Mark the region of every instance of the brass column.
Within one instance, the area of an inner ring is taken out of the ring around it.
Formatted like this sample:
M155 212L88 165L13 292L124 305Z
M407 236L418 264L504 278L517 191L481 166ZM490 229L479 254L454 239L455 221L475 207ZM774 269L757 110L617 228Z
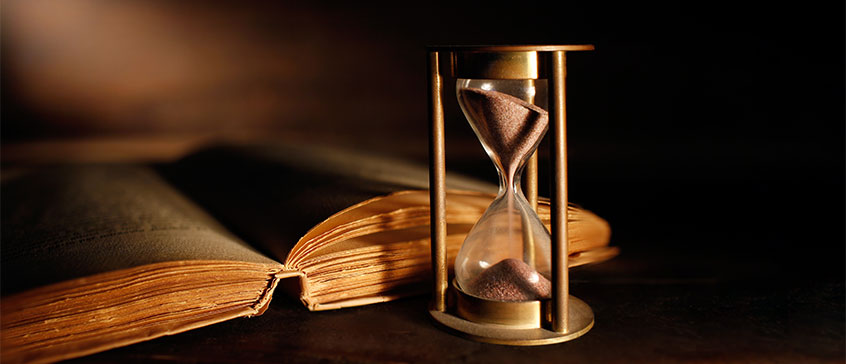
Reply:
M551 112L550 137L553 182L550 190L551 194L551 244L552 299L552 329L557 332L567 332L569 327L568 237L567 214L568 197L567 183L566 102L565 80L566 76L566 57L564 51L552 51L551 56L550 69L550 106Z
M537 212L538 204L538 154L536 150L527 161L525 176L525 193L528 201L533 210Z
M525 195L530 206L536 214L538 210L538 153L536 149L526 162L524 184ZM529 230L524 229L524 260L531 268L536 268L536 254L534 250L535 246L534 239ZM534 87L535 80L531 79L525 81ZM529 101L534 104L534 94ZM524 226L528 224L524 221Z
M439 72L439 51L430 51L428 59L428 74L430 89L428 97L430 124L429 156L430 168L429 184L432 191L430 195L431 221L431 231L432 267L434 274L433 286L434 290L433 305L432 309L441 312L446 311L446 295L448 284L447 256L446 247L446 196L445 165L444 128L444 115L442 101L442 78Z

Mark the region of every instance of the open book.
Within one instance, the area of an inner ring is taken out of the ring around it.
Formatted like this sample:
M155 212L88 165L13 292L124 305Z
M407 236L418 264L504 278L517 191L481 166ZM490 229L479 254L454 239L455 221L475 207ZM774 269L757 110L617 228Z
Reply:
M277 286L299 297L309 310L324 310L381 302L428 291L430 263L427 169L383 158L322 149L277 146L248 148L217 148L194 154L176 163L154 166L108 165L79 165L4 171L2 193L2 315L2 362L49 362L93 353L238 317L259 315L266 309ZM453 260L466 234L494 198L491 185L451 175L447 203L449 257ZM604 260L617 253L609 245L610 228L604 220L585 210L570 207L571 266ZM541 202L539 216L548 224L549 205Z

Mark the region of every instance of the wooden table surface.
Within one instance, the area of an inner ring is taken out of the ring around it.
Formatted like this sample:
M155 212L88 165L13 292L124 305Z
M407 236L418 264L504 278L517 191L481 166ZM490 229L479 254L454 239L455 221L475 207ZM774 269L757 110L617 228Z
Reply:
M572 184L589 203L585 205L610 220L614 231L611 244L621 246L622 254L608 262L572 270L571 293L589 303L596 315L595 328L575 341L543 347L513 347L476 343L437 329L427 314L427 297L416 297L383 304L325 312L308 312L296 299L277 296L262 317L235 320L78 359L74 362L187 362L242 363L279 362L314 363L341 362L370 363L425 362L505 363L520 362L545 363L642 363L687 362L743 363L748 362L785 363L843 362L846 358L842 220L842 199L830 199L838 184L818 184L816 189L804 188L806 180L759 180L751 177L717 182L680 178L667 185L641 175L620 185L620 180L574 177ZM791 205L788 218L772 191L800 191L805 199Z
M439 362L494 363L530 362L543 363L767 362L772 363L842 362L844 355L843 314L843 284L794 282L782 287L773 282L746 280L727 282L698 278L681 279L609 278L584 280L580 277L640 264L624 256L603 267L576 273L572 291L592 306L596 316L596 326L583 337L567 343L538 347L512 347L477 343L454 336L437 328L429 318L426 310L427 298L420 297L388 303L328 312L308 312L296 301L283 296L275 298L269 310L261 317L235 320L78 359L76 362L191 362L236 363L288 362L305 363L347 362L360 363Z

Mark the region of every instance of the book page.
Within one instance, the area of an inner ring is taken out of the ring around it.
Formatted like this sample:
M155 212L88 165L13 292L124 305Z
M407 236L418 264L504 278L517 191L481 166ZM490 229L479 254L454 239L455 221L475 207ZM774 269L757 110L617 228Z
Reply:
M274 265L278 263L260 254L226 230L205 212L166 182L154 171L148 167L115 165L75 165L40 169L5 178L2 187L2 254L1 262L3 295L80 277L154 263L184 260L229 260Z

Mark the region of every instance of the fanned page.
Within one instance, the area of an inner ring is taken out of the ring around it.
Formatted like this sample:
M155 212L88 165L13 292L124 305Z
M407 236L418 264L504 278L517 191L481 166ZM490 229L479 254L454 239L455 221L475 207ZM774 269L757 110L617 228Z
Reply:
M259 314L264 310L282 267L279 263L265 257L232 235L194 204L160 178L152 169L142 167L100 165L58 167L20 173L6 173L3 184L2 263L2 362L44 362L74 357L182 331L235 317Z
M392 300L404 296L426 292L424 284L430 275L429 212L429 193L424 190L398 192L369 200L337 213L307 233L292 250L284 264L289 268L295 268L302 273L302 300L311 310L325 310ZM618 254L617 248L609 247L610 228L606 221L588 211L572 206L568 209L570 240L570 267L606 260ZM450 268L466 235L494 198L492 194L464 191L447 191L447 254ZM548 228L550 219L548 200L539 203L539 215Z

